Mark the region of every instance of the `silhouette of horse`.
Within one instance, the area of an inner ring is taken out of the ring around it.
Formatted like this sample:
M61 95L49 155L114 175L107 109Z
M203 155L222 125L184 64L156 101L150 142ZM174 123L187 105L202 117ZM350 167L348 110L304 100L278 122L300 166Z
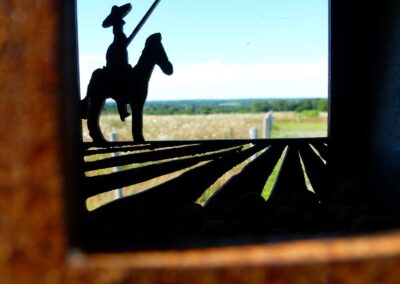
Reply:
M106 142L99 126L99 118L106 99L111 98L115 100L119 106L129 104L132 112L132 135L135 142L144 142L143 131L143 109L148 93L148 84L156 64L160 67L164 74L171 75L173 72L173 66L169 60L161 42L162 38L159 32L148 37L146 41L145 46L136 66L120 74L113 74L106 68L100 68L95 70L92 74L88 87L86 98L81 101L81 118L87 118L87 123L90 135L94 142Z

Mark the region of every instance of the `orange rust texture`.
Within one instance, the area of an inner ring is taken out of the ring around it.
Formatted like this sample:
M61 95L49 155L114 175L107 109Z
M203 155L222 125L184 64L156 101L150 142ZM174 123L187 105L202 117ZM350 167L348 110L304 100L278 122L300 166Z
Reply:
M395 233L381 235L329 240L317 240L301 241L269 245L253 245L236 247L203 249L180 252L176 251L164 252L140 253L116 255L93 255L89 257L78 255L71 259L69 273L67 278L69 283L202 283L398 283L399 274L397 271L400 266L400 233Z
M252 283L276 283L289 284L298 283L305 284L316 283L337 284L348 283L355 284L378 283L398 283L398 275L395 271L400 266L400 258L392 259L368 260L354 262L346 261L338 263L317 263L304 265L300 264L284 265L280 264L265 266L246 266L246 265L231 267L207 267L174 269L168 268L140 269L120 269L116 268L90 269L76 270L70 277L71 283L94 283L98 284L121 283L139 283L143 284L154 283L171 283L193 284L202 283L206 284L217 283L227 283L231 284L239 283L243 284Z
M0 146L0 276L0 283L45 283L60 278L60 269L64 256L64 235L62 217L61 191L62 183L58 143L59 113L57 106L59 96L58 48L57 26L59 17L56 13L58 1L13 0L1 0L0 5Z

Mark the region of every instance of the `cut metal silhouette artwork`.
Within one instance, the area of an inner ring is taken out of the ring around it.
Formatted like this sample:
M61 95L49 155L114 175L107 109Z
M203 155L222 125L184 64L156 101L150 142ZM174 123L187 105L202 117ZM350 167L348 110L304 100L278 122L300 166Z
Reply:
M169 60L161 42L162 38L160 33L156 33L148 37L146 41L145 46L137 64L133 67L129 64L127 47L156 7L160 0L156 0L149 10L128 38L124 33L122 28L125 23L123 19L130 11L132 7L130 3L120 6L113 6L110 15L104 20L102 25L104 28L113 27L114 39L107 51L106 56L106 66L95 70L92 75L88 85L86 97L81 102L81 118L87 119L89 134L94 142L106 142L100 128L99 122L99 118L106 99L110 98L116 101L119 114L123 122L128 115L127 106L129 103L132 113L132 135L135 142L144 142L143 129L143 108L147 97L149 82L155 65L159 66L164 74L171 75L173 72L173 66Z

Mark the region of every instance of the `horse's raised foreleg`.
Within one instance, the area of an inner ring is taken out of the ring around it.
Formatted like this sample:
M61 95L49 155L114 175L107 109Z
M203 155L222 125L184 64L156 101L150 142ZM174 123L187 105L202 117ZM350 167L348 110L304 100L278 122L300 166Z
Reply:
M127 103L123 101L119 100L116 100L117 108L121 121L125 121L125 117L126 118L131 114L128 111L127 107Z
M99 123L100 114L105 102L105 99L96 99L90 98L90 105L87 123L89 132L89 134L93 140L93 142L99 143L103 143L106 142L103 135L102 134Z
M129 105L131 106L132 114L132 132L133 140L136 142L144 142L145 140L143 134L143 110L144 104L132 103Z

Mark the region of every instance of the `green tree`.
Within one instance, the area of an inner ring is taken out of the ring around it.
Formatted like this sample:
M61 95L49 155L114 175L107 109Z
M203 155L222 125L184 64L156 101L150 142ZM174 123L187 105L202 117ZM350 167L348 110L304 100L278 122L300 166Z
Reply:
M326 99L319 99L316 104L316 108L318 111L327 112L328 110L328 100Z

